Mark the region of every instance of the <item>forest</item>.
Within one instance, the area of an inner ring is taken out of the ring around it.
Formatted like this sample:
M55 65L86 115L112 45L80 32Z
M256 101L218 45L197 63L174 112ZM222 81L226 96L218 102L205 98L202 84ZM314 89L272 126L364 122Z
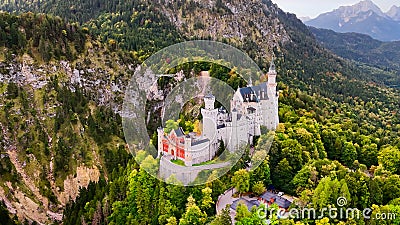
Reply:
M372 205L374 212L399 212L400 184L399 168L400 141L398 133L400 128L397 117L392 125L386 124L386 119L372 112L377 110L372 103L356 102L354 108L347 103L337 104L330 100L308 95L281 84L280 89L283 90L280 103L280 118L282 122L276 134L275 140L268 159L257 170L246 175L239 173L245 166L246 155L228 174L217 180L202 186L187 188L164 184L148 175L131 159L127 168L113 169L116 179L103 189L100 185L84 190L76 202L67 208L65 212L66 224L79 224L83 219L97 225L99 220L114 224L207 224L230 224L226 214L221 214L215 217L214 205L219 195L232 186L236 186L245 181L248 185L239 190L244 192L262 190L272 184L281 190L299 197L296 207L311 205L319 209L336 203L337 196L343 195L348 197L349 207L361 209ZM249 213L245 207L242 214L238 212L236 220L238 224L261 224L254 211ZM397 224L399 221L374 221L370 223L361 220L357 221L342 219L330 222L336 224ZM298 221L305 224L327 224L325 219L318 221ZM296 224L291 220L281 220L279 224ZM257 148L263 148L261 136ZM372 122L380 117L383 121L376 123ZM349 115L363 115L360 119ZM99 196L100 189L105 192ZM111 213L103 215L105 211ZM367 110L364 105L369 105Z
M310 31L314 34L317 40L324 46L336 54L342 57L359 63L365 67L371 67L370 72L373 74L384 83L389 86L398 87L399 79L399 72L400 66L398 63L399 56L397 50L399 47L400 42L396 41L390 42L383 42L374 39L367 35L355 33L336 33L332 31L323 29L318 29L313 27L309 27Z

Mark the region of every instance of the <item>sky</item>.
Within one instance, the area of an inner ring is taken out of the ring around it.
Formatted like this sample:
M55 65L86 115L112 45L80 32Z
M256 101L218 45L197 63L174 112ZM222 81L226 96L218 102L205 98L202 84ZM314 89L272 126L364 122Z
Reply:
M340 7L340 6L353 5L361 1L362 0L272 0L272 2L276 3L280 8L286 12L294 13L299 17L303 17L308 16L312 18L316 17L322 13L328 12ZM400 0L373 0L373 2L381 8L385 12L387 11L394 5L400 6Z

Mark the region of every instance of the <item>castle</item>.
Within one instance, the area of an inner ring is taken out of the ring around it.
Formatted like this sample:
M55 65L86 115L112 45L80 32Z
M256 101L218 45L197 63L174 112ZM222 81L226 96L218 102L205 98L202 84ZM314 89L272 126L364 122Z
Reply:
M202 122L203 127L201 136L193 132L186 135L180 127L172 131L168 134L164 132L163 128L158 128L158 156L164 155L169 156L174 159L179 159L184 161L186 166L190 166L212 160L216 154L221 141L223 141L227 149L232 152L243 146L253 142L253 137L261 135L261 131L260 126L264 126L269 130L275 130L279 124L278 107L278 100L279 96L277 90L275 63L272 61L267 75L269 80L254 87L250 78L247 87L237 89L231 100L231 112L229 113L222 107L218 109L214 107L215 97L211 94L204 96L205 108L200 109L204 120Z

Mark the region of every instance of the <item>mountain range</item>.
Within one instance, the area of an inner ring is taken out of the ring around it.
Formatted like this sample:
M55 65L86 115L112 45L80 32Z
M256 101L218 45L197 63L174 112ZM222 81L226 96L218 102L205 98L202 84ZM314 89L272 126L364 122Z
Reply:
M390 10L386 13L389 17L396 21L400 21L400 7L396 6L392 6Z
M351 6L343 6L333 11L322 14L315 18L310 20L304 21L307 25L319 28L330 29L340 33L351 32L361 33L369 35L374 38L383 41L389 41L400 40L400 7L394 6L387 12L385 13L375 4L370 0L365 0Z
M363 64L363 66L369 66L371 73L375 74L375 77L379 77L386 76L385 80L387 80L386 84L395 87L399 87L400 81L400 41L384 42L374 39L368 35L351 32L352 33L339 33L331 30L319 28L309 27L310 31L314 34L317 40L325 47L337 55L354 62Z

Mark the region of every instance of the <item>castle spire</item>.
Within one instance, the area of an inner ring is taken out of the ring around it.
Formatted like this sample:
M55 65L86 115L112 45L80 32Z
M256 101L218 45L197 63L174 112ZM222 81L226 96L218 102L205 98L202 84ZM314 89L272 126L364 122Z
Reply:
M270 64L269 72L270 71L271 72L275 72L276 68L274 61L274 57L273 56Z
M276 75L277 77L276 68L274 62L274 58L272 58L270 65L269 72L267 73L268 79L267 83L270 88L274 88L274 91L277 85L276 82ZM271 94L270 92L269 94Z
M247 87L252 87L253 86L252 81L252 80L251 76L250 76Z

